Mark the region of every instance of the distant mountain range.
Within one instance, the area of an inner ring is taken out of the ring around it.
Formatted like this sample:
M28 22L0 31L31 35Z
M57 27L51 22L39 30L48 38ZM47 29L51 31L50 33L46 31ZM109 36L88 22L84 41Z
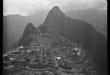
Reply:
M102 34L107 38L107 11L104 12L96 9L85 9L85 10L71 11L66 13L66 15L74 19L77 19L86 21L90 23L94 26L96 30Z
M11 45L21 37L24 30L26 26L29 22L33 23L35 27L38 27L43 21L44 20L47 13L45 13L42 11L38 12L35 12L37 13L29 16L12 15L4 16L3 15L3 19L4 33L5 33L4 36L5 37L4 40L4 49L8 49Z
M7 43L4 44L4 49L8 49L11 45L21 37L24 29L26 25L30 22L36 27L37 27L42 24L46 17L48 13L48 11L38 11L40 12L36 12L35 14L28 16L13 15L3 16L3 24L5 25L3 25L6 31L3 31L7 34L3 36L6 36L7 38L3 41ZM99 12L98 10L94 9L88 9L84 10L74 11L75 10L65 13L65 14L70 17L74 19L78 19L80 20L87 21L87 22L92 24L92 26L94 26L96 30L102 34L107 38L107 12L103 13L105 12ZM8 40L8 44L7 42Z
M37 28L34 27L33 24L29 23L25 28L23 33L20 39L17 41L16 46L20 45L26 42L23 40L28 40L25 38L28 38L30 36L32 38L30 35L32 34L36 34L38 30L41 30L41 32L48 33L50 33L62 36L74 42L76 42L82 45L83 47L84 45L84 48L89 50L90 54L93 58L94 62L95 60L95 65L97 65L100 70L99 69L100 75L105 75L102 73L106 71L107 61L106 63L107 59L107 42L104 36L96 30L93 26L94 25L92 25L87 22L80 20L75 19L71 19L71 18L66 16L59 8L59 7L56 6L52 8L49 12L44 22Z
M9 16L4 16L3 19L4 35L4 42L5 40L4 45L4 49L6 49L10 47L13 43L19 39L22 34L23 31L25 27L28 23L25 19L25 18L19 15L14 16L16 15L12 16L11 15Z

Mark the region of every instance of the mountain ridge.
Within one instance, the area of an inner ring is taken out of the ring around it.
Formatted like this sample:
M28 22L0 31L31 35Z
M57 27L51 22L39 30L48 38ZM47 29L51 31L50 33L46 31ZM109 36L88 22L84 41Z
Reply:
M36 29L33 25L32 23L28 23L24 30L22 38L23 37L25 37L30 35L31 34L35 34L36 33Z
M86 10L82 10L74 11L74 10L66 13L67 15L68 16L72 18L72 19L76 19L83 20L90 23L94 26L96 30L102 34L107 38L107 13L104 13L98 10L94 9L84 9Z
M3 45L8 45L3 48L8 49L10 46L12 44L20 38L26 25L30 22L33 24L34 24L35 27L37 27L43 23L46 18L48 11L39 11L37 12L36 12L32 15L27 16L13 15L3 16L3 21L6 22L2 24L4 24L3 26L5 27L4 31L5 29L5 33L3 33L7 35L3 37L6 37L5 41L7 42ZM91 23L93 27L94 26L96 29L96 30L102 34L104 34L106 37L107 31L105 24L106 20L105 19L106 13L105 16L102 14L101 13L103 12L95 12L97 13L93 12L93 13L91 12L95 10L88 9L88 10L84 10L73 12L74 10L70 12L68 12L67 11L66 16L73 18L71 19L77 19L85 21ZM91 14L87 14L88 15L93 15L91 16L86 16L86 15L86 13L90 13ZM91 11L87 12L86 11L90 10ZM85 17L80 17L83 16ZM62 10L61 11L62 13Z
M47 15L47 17L43 24L40 27L39 25L39 29L43 32L52 32L50 33L58 34L71 40L72 41L82 44L85 48L89 50L91 55L93 56L94 60L95 62L96 60L96 65L98 65L98 67L102 68L102 63L103 65L104 70L106 69L105 65L106 67L107 47L107 42L104 36L97 31L96 30L90 23L80 20L74 19L72 19L60 13L61 14L58 14L62 16L58 16L56 15L57 13L53 11L51 12L55 13L51 15ZM50 11L53 10L52 8ZM101 69L100 73L102 71ZM47 13L50 14L52 13ZM101 53L98 53L99 52ZM100 58L101 57L103 58Z
M26 38L27 36L28 37L27 34L29 35L37 33L37 32L35 31L39 29L41 32L48 33L48 32L53 34L57 34L70 40L71 41L76 42L80 44L85 48L89 50L90 54L94 59L95 63L101 70L99 70L100 75L104 75L103 71L104 73L106 70L106 68L107 64L106 66L107 61L106 63L107 51L107 42L104 36L98 32L96 30L92 25L87 22L81 20L73 19L72 19L68 17L63 13L62 12L62 11L55 7L55 9L51 9L42 25L41 25L37 28L34 30L34 27L32 27L32 34L30 30L29 29L29 34L28 32L28 28L26 31L24 30L26 33ZM24 34L23 32L20 42L18 42L19 45L23 43L22 42L22 40L26 40L27 41L23 41L24 43L27 42L28 39L27 37L27 40L24 38ZM29 38L32 38L30 35ZM31 27L30 25L29 27Z

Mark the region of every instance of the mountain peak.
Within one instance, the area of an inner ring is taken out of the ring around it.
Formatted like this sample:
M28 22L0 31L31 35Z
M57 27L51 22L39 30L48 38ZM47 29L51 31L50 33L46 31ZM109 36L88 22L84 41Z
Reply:
M49 11L48 16L52 15L57 16L64 14L60 9L58 6L55 6Z
M28 23L24 30L23 37L26 36L31 35L29 34L34 34L36 31L36 29L32 23Z
M61 11L59 7L58 6L54 6L51 10L52 11Z
M65 15L60 9L58 6L54 6L49 12L45 20L45 23L52 22L53 23L57 21L64 20L62 19L66 16Z
M26 27L26 29L29 28L34 28L33 24L32 23L28 23Z

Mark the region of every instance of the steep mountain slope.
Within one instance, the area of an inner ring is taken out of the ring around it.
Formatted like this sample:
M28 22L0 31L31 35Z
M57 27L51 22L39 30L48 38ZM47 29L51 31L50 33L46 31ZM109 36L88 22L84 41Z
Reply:
M52 11L51 9L47 16L46 21L45 19L44 23L38 28L41 29L42 32L48 32L56 34L58 34L71 40L72 41L76 42L83 45L84 47L90 51L90 53L93 57L96 65L101 69L102 69L101 71L100 69L100 74L103 71L103 72L106 71L106 58L107 52L106 54L107 50L107 41L106 41L104 36L96 31L94 27L90 24L84 21L73 19L70 18L65 16L65 14L64 14L57 6L53 7Z
M32 23L28 23L24 30L22 37L25 38L25 37L30 35L31 34L35 34L36 32L36 28L34 27Z
M29 46L32 41L33 41L33 37L35 37L32 35L37 34L41 33L40 32L38 28L37 30L32 23L28 23L24 30L22 35L11 47L11 48L15 48L19 46Z
M36 12L35 14L27 16L13 15L3 16L3 20L4 32L4 49L8 49L11 45L21 37L26 25L30 22L34 24L35 27L38 27L43 21L44 20L47 13L46 13L43 11L38 11L40 12Z
M104 72L106 71L107 61L106 63L107 58L106 60L107 56L106 58L107 52L107 42L104 36L96 31L94 27L90 24L84 21L75 19L72 19L66 16L65 15L59 8L60 7L54 6L52 10L51 9L46 18L46 19L43 24L36 29L31 23L28 24L24 30L24 32L21 38L16 42L14 47L21 46L21 45L25 46L29 46L30 44L33 40L33 36L30 34L37 34L39 32L39 28L42 32L47 33L47 32L49 33L56 34L64 37L70 40L70 41L77 42L77 43L82 45L83 47L84 45L84 48L88 49L91 56L92 56L95 63L95 65L97 65L99 69L98 68L100 75L105 75Z
M3 41L7 42L3 45L5 45L4 48L8 49L10 46L11 45L17 40L20 38L25 27L30 21L32 23L36 26L34 27L38 27L44 20L47 14L47 11L38 11L40 12L36 12L35 14L27 16L13 15L5 16L3 17L3 21L5 29L4 28L5 33L6 39ZM92 24L93 24L93 25L96 29L98 31L106 36L107 36L107 26L106 24L107 16L106 14L102 14L102 12L98 12L95 10L91 9L89 10L82 10L74 12L73 11L66 13L66 15L72 18L86 21Z
M94 26L96 30L102 34L107 38L107 12L100 11L96 9L85 9L87 10L82 10L74 11L74 10L66 13L66 15L74 19L77 19L86 21L90 23Z

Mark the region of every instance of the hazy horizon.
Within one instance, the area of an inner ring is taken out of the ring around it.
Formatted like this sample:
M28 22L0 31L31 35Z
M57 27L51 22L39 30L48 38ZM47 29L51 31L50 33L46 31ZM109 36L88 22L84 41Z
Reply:
M45 7L46 8L48 9L46 9L40 8L42 6L43 7L42 5L39 7L40 9L39 11L37 7L34 3L35 7L34 10L33 8L31 13L30 10L32 9L29 10L26 8L30 8L31 4L35 2L33 2L29 3L28 1L31 1L29 0L27 1L27 2L22 0L21 2L26 3L24 4L23 4L20 6L20 1L17 3L16 1L18 0L12 0L10 1L4 0L4 9L3 11L5 15L4 14L5 20L4 18L5 22L6 25L5 26L7 29L8 38L9 42L11 42L12 45L12 42L18 40L22 34L25 27L29 22L33 23L34 26L37 27L41 25L45 20L48 13L52 8L54 6L58 6L63 13L69 17L75 19L77 19L85 21L93 25L96 29L98 31L101 33L105 36L106 36L107 32L107 24L106 26L107 18L106 20L107 16L107 4L105 0L80 0L79 3L78 2L77 0L66 0L62 1L62 0L59 1L55 0L58 2L52 1L53 4L49 7ZM42 1L37 0L38 2L43 3L46 1L40 0ZM22 15L25 13L28 12L30 14L26 15ZM22 12L17 12L18 9L19 9L20 10L22 9ZM17 10L11 9L11 8L15 7L17 7L14 9L17 9ZM82 6L82 5L86 4L87 4L86 7ZM47 3L51 1L49 0L48 0ZM81 4L80 5L80 7L78 7L79 5L77 4ZM25 8L24 5L27 5ZM83 14L87 14L87 16L85 15ZM62 4L59 3L62 2ZM22 13L23 11L24 13ZM15 5L16 4L18 5ZM89 5L90 4L92 5ZM29 4L29 7L28 6ZM8 36L9 35L11 36ZM22 8L21 7L22 6Z
M7 0L3 0L3 14L4 16L9 15L15 15L28 16L36 13L37 12L41 11L48 12L52 7L56 5L56 6L60 6L59 7L62 11L66 13L67 12L73 11L77 11L81 10L90 9L92 8L97 10L101 12L104 11L108 10L107 9L107 1L105 0L45 0L47 1L43 0L10 0L12 1Z

